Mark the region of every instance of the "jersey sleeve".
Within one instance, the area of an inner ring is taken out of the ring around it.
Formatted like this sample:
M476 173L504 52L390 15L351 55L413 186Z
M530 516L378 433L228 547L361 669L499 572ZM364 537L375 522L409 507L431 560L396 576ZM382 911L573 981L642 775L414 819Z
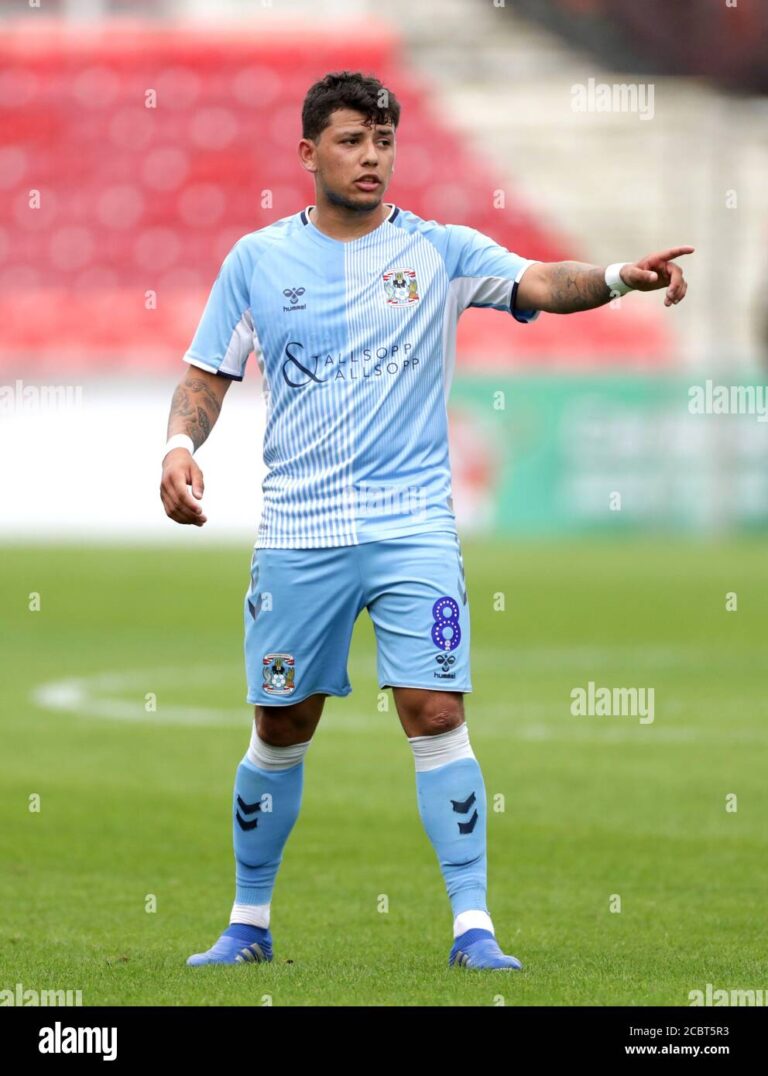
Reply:
M536 260L528 259L510 251L485 234L466 226L450 226L455 254L451 283L457 294L459 311L471 307L488 307L510 313L518 321L525 323L535 320L541 311L535 310L519 310L516 306L516 298L519 282L529 265L537 264Z
M227 255L212 286L202 315L191 343L183 358L191 364L207 371L239 381L243 379L247 359L252 351L259 350L250 307L250 289L246 258L237 242Z

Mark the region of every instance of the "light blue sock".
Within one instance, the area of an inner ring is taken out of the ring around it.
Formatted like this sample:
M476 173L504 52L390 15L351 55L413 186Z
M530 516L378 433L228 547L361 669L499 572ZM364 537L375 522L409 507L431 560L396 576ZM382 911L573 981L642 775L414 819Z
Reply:
M298 817L303 789L303 759L289 768L268 770L255 766L246 755L238 766L233 797L233 836L236 865L236 892L235 901L237 905L269 905L285 844Z
M438 767L416 772L417 793L419 812L427 834L435 850L445 882L454 918L464 911L475 910L487 912L486 794L482 772L475 757L460 757ZM423 740L432 738L421 737L412 739Z

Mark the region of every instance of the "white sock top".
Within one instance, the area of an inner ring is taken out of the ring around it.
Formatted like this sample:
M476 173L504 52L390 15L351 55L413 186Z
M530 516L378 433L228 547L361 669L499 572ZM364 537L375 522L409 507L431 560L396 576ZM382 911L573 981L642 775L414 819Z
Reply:
M431 770L461 758L476 758L470 745L467 725L465 721L454 729L440 734L407 738L413 750L416 771L421 772Z
M454 939L468 930L477 928L486 929L495 934L491 918L487 912L480 910L467 910L457 915L454 921L453 934L454 932Z
M304 757L311 741L287 746L276 746L268 744L259 737L254 723L252 730L251 740L247 753L248 759L256 766L262 769L271 771L287 769L298 764Z

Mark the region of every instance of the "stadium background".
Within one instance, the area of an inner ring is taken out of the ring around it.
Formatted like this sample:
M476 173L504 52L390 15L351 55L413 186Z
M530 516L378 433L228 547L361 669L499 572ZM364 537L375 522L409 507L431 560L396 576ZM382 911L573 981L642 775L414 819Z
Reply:
M507 1004L688 1004L688 992L707 982L758 987L756 899L765 880L764 689L768 424L753 414L692 414L688 393L706 382L764 388L768 331L764 298L768 225L765 3L562 0L440 0L386 8L372 3L50 2L0 5L0 428L3 645L3 870L2 982L83 989L85 1003L261 1002L261 984L244 998L236 976L189 976L182 958L215 937L231 898L229 789L250 725L241 665L240 608L259 511L263 403L257 366L228 394L221 420L199 456L206 478L206 528L180 528L165 518L158 496L159 460L172 390L220 260L238 237L311 203L314 192L296 160L301 100L312 80L340 68L375 72L403 103L396 176L386 198L427 218L472 225L523 256L607 263L690 242L685 303L667 310L660 295L634 295L601 310L522 325L488 310L464 313L450 410L455 496L473 616L473 680L467 720L497 809L489 820L490 904L501 940L531 968L503 989ZM492 1003L500 987L445 978L449 917L438 869L417 817L410 758L392 706L377 696L371 626L360 618L350 660L353 697L330 702L308 759L304 812L288 845L273 904L278 960L265 974L275 1003ZM572 716L569 692L586 682L656 688L656 721ZM575 109L578 89L617 84L644 89L647 111ZM340 960L332 929L343 921L353 949Z

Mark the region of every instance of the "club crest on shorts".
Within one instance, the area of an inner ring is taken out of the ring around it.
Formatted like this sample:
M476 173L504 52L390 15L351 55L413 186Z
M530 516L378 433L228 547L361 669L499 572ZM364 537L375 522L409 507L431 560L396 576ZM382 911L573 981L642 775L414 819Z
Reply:
M395 268L384 273L382 277L385 292L388 304L400 306L410 305L418 302L420 298L415 270L411 268Z
M295 659L292 654L275 652L264 655L263 660L263 666L264 690L270 694L277 695L289 695L295 690Z

